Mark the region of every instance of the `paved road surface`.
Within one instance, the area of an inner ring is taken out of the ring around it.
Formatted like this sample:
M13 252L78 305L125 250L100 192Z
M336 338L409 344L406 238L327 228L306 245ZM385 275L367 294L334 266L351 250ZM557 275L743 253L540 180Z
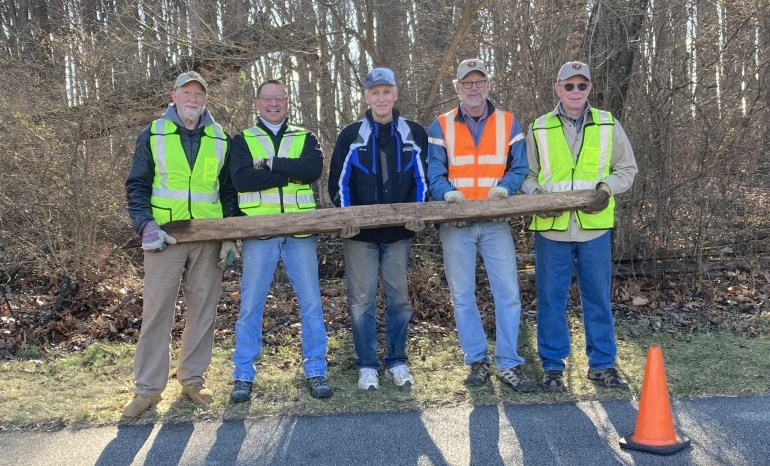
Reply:
M620 450L617 439L634 430L637 412L629 401L586 402L543 405L509 405L438 409L416 412L272 417L254 420L135 426L115 426L53 432L8 432L0 434L0 465L106 465L115 466L135 464L158 465L362 465L613 465L770 465L770 396L677 400L673 405L677 431L691 438L693 446L673 456L660 456Z

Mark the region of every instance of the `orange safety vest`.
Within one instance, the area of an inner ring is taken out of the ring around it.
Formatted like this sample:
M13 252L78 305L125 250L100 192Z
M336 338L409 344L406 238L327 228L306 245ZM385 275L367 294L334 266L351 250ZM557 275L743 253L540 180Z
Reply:
M489 190L497 184L504 174L508 155L509 139L513 124L513 117L511 113L496 109L487 119L478 146L474 144L473 136L465 123L455 121L459 110L455 109L438 117L438 120L444 135L444 141L447 154L448 166L447 179L453 187L463 193L466 199L474 200L487 198Z

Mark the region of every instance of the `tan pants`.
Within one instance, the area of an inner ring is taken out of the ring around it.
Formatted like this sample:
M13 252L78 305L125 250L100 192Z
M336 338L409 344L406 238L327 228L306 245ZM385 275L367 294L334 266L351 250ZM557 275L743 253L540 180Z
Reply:
M204 374L211 361L216 310L221 291L222 271L217 266L221 241L210 241L170 245L162 252L144 252L145 273L142 324L134 361L134 369L136 393L144 395L158 395L165 389L168 380L170 359L169 348L177 298L181 279L184 294L184 302L186 306L185 327L183 332L177 372L177 378L182 385L204 382Z

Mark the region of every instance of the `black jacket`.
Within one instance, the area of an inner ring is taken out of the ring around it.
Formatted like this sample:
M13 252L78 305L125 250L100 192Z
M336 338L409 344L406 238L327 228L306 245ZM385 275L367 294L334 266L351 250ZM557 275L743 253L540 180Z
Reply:
M125 184L128 207L128 212L132 220L135 231L140 235L146 224L153 219L150 201L154 176L155 165L150 146L150 124L140 132L136 144L132 165ZM186 129L177 116L175 107L172 103L167 109L163 116L176 124L178 133L186 156L191 168L194 166L200 144L201 137L204 132L204 127L214 122L207 108L201 116L197 127L192 130ZM231 141L230 136L225 133L228 140L228 152L219 176L220 190L220 201L222 205L224 217L228 217L240 215L237 206L237 194L230 179L228 167L230 156Z
M393 122L382 124L373 122L370 109L366 111L365 119L351 124L343 129L337 139L331 161L328 186L329 195L336 206L384 204L427 201L427 186L426 167L428 139L424 128L416 122L400 118L398 111L393 109ZM414 233L402 227L386 227L377 229L366 229L352 239L361 241L389 243L413 237ZM371 126L371 134L364 142L359 133L364 122ZM399 121L406 123L408 130L406 137L398 132ZM383 153L387 162L384 170L382 163ZM354 150L350 147L355 145L359 145Z
M233 139L233 145L231 153L230 174L236 191L241 193L262 191L268 189L285 187L290 180L302 184L311 184L319 179L323 170L323 156L318 139L313 133L308 132L299 158L294 159L283 157L275 157L272 162L272 169L256 169L247 144L242 133L237 134ZM266 132L271 138L275 153L277 153L288 124L286 119L282 125L277 135L264 125L260 119L257 126Z

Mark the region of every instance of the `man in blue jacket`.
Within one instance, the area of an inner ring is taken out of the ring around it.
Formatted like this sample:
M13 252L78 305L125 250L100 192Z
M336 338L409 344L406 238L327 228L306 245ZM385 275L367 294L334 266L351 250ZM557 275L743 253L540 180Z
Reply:
M338 136L331 162L328 186L329 194L337 207L410 202L425 202L427 198L427 186L425 172L425 157L427 146L427 134L418 123L402 118L395 107L398 91L393 71L387 68L374 68L366 75L364 83L364 98L369 108L363 119L345 127ZM376 302L378 278L378 267L381 271L386 300L386 332L388 351L383 361L386 377L399 387L412 387L413 378L407 365L406 344L408 325L413 309L409 301L407 275L411 238L426 225L421 221L413 221L403 226L362 230L348 225L341 232L345 264L347 294L359 374L358 387L364 390L377 390L379 386L376 327Z
M217 303L220 297L222 273L228 257L235 253L235 244L231 241L208 241L176 244L176 239L165 233L161 227L169 221L203 218L222 218L238 214L236 194L229 177L227 166L229 154L230 138L211 116L206 106L208 99L207 84L200 74L192 71L178 75L171 96L173 102L162 116L143 130L138 137L132 167L126 182L128 209L135 229L142 237L145 273L141 330L134 361L135 397L123 410L124 417L136 417L159 402L168 380L169 370L169 346L180 280L183 288L186 311L177 371L177 378L183 387L182 391L194 404L210 404L214 396L204 385L204 374L210 364Z

